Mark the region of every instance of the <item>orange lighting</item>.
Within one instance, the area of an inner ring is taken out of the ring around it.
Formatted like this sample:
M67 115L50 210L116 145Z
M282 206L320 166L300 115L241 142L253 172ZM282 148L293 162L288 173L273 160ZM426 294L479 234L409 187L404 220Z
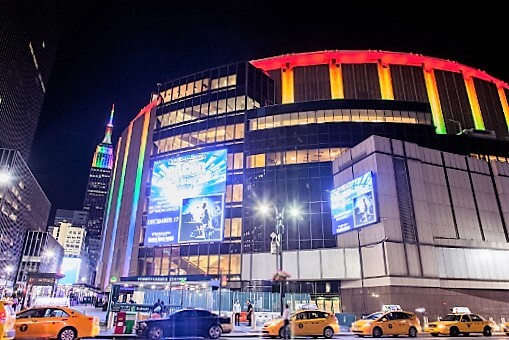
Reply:
M482 115L479 104L477 95L475 89L473 78L469 76L464 78L465 83L468 96L472 112L475 128L478 129L484 130L485 128Z
M430 57L419 54L384 51L362 50L364 51L349 51L334 50L330 51L323 51L284 55L251 61L254 66L266 71L281 69L281 65L291 64L293 67L310 66L324 64L330 64L333 59L336 64L346 63L350 64L377 63L381 60L383 64L396 65L417 66L422 67L425 63L428 68L460 73L458 72L462 72L483 80L495 83L498 86L509 89L509 85L491 76L484 72L453 61Z
M379 79L381 91L382 99L393 100L394 100L394 97L391 77L389 65L387 64L382 64L382 62L378 62L378 69Z
M434 126L435 124L437 134L445 134L447 133L442 111L440 103L434 70L426 67L424 67L424 77L427 91L432 113L433 120Z
M509 129L509 106L507 100L506 94L505 93L504 88L500 87L499 86L498 91L499 95L505 118L508 129Z
M293 70L291 67L287 66L286 68L281 69L282 81L282 103L285 104L290 103L294 103L294 81Z
M331 95L332 99L344 99L344 94L343 81L341 65L337 64L335 62L329 64L330 81L331 89Z

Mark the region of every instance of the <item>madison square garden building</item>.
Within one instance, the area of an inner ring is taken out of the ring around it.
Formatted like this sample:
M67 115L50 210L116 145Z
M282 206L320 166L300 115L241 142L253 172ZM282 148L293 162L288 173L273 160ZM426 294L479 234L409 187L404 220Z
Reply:
M455 62L415 54L374 51L325 51L287 55L227 65L166 82L155 89L150 103L134 118L117 143L114 169L106 213L100 286L106 287L112 277L220 277L229 289L241 291L279 291L270 281L279 266L271 244L277 224L275 208L262 215L261 205L275 205L278 213L297 207L300 215L282 214L283 269L291 274L285 283L285 292L308 293L321 307L360 314L379 310L382 304L400 304L406 311L424 307L430 317L446 314L452 306L466 306L493 318L509 315L509 248L508 221L509 203L508 85L482 71Z

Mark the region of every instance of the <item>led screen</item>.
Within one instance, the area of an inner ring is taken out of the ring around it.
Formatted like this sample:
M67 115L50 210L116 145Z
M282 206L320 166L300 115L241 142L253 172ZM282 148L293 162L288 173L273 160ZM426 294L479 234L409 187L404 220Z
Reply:
M330 197L331 201L332 227L333 234L337 234L349 231L358 228L373 224L378 222L378 217L375 193L375 178L373 172L369 172L350 181L331 191Z
M223 241L224 199L226 187L227 155L227 149L213 150L159 160L154 163L144 244L148 246L158 246L179 243Z
M77 283L79 278L80 268L82 259L78 258L64 257L62 261L61 270L61 274L65 275L63 278L59 279L59 284L67 285L71 285Z

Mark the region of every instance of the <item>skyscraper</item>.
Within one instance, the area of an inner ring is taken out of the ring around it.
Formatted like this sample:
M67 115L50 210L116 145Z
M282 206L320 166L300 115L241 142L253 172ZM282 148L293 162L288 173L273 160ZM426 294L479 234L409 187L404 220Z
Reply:
M22 271L20 264L23 246L23 241L28 230L43 231L46 227L51 205L49 201L27 164L41 109L48 84L59 40L64 7L62 1L43 0L38 2L18 1L0 1L0 167L0 266L2 287L7 288L13 287L18 273Z
M101 239L103 224L103 217L112 170L113 162L113 146L111 142L111 136L113 127L114 103L110 114L110 118L106 128L104 139L97 146L94 155L90 171L86 194L84 201L83 210L88 212L88 217L86 243L88 250L91 270L94 274L98 263L101 245ZM94 275L92 275L91 283L94 283Z
M35 2L17 1L1 1L0 6L0 47L0 120L0 147L18 150L24 159L28 158L36 130L44 97L48 84L58 44L62 9L58 1L39 1Z

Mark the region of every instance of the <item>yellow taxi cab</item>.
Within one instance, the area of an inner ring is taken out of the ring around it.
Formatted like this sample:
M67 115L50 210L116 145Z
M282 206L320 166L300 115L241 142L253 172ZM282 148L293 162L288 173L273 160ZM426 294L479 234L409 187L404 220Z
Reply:
M10 301L2 300L0 302L0 340L11 340L15 338L15 326L14 328L15 320L15 312L13 309Z
M492 336L493 327L490 322L482 317L476 314L471 313L469 309L465 307L458 308L454 307L451 314L446 315L439 320L441 321L431 322L425 327L425 331L436 337L441 334L444 335L457 336L460 334L467 336L471 333L481 333L485 336Z
M379 337L386 335L398 336L399 335L407 335L410 337L416 337L421 330L420 321L414 313L401 310L395 310L391 311L384 311L373 313L363 318L352 323L351 329L352 333L360 337L368 336Z
M74 309L62 306L38 306L32 308L26 309L17 314L15 323L16 339L40 339L55 338L59 340L73 340L79 338L90 337L94 337L98 335L100 331L99 318L86 315Z
M339 333L340 328L337 318L331 313L319 310L299 310L290 315L290 334L286 333L288 338L290 336L313 336L315 337L322 336L326 338L332 338L334 335ZM266 336L283 338L285 334L284 321L282 318L278 318L265 323L262 330L262 334Z
M500 331L505 333L508 337L509 335L509 322L504 322L506 323L501 324L500 329Z

